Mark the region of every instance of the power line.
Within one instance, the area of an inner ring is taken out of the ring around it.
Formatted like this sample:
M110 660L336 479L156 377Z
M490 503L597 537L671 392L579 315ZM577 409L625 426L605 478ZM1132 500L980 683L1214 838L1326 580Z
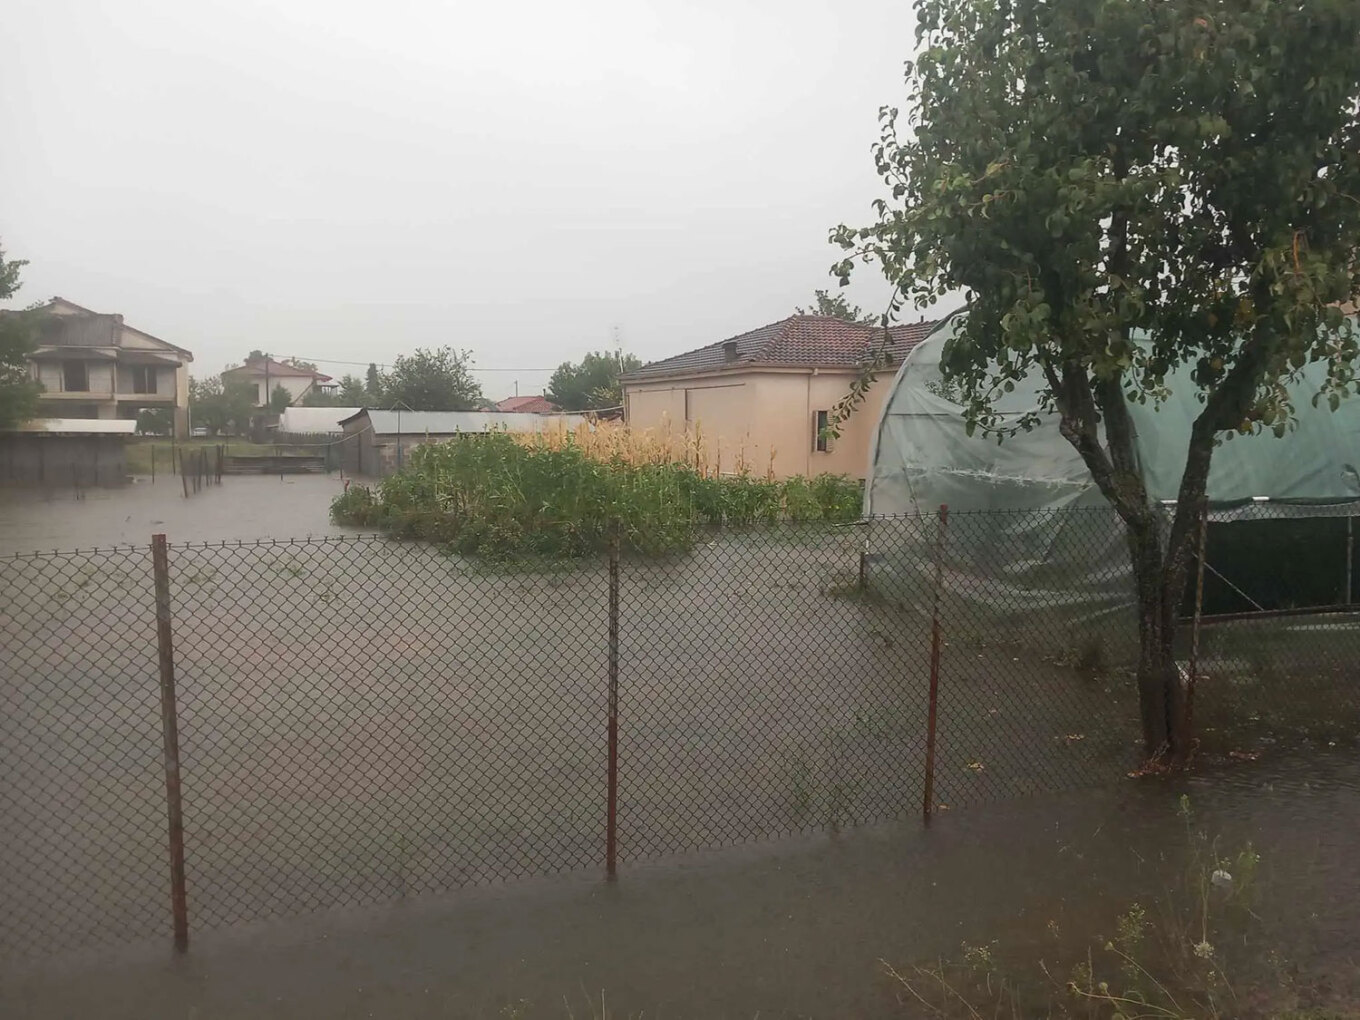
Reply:
M391 367L391 363L349 361L338 359L301 356L276 356L276 360L289 361L295 362L300 361L316 364L343 365L365 367L372 365L379 368L386 369ZM486 372L554 372L557 367L487 367L469 366L469 371Z

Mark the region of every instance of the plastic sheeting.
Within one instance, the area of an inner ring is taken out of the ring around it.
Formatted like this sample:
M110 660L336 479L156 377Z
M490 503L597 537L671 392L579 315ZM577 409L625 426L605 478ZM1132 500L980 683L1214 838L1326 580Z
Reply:
M942 553L922 548L917 556L883 556L884 562L925 564L942 554L947 586L957 596L988 604L1000 615L1026 617L1040 606L1064 613L1068 623L1132 607L1132 587L1123 527L1095 485L1082 459L1058 430L1056 416L1048 415L1037 428L1002 439L966 435L962 408L950 398L938 365L942 348L961 320L959 312L948 318L904 359L874 434L864 507L869 514L930 514L946 503L952 515ZM1360 397L1343 402L1338 412L1312 402L1326 374L1326 365L1311 365L1292 389L1298 424L1281 439L1272 433L1233 436L1216 449L1207 486L1215 518L1232 518L1235 508L1249 504L1253 518L1321 514L1352 515L1360 511ZM1159 406L1130 402L1139 461L1151 497L1162 502L1176 499L1191 423L1203 407L1187 372L1168 379L1172 397ZM1005 396L997 409L1012 423L1039 406L1038 380L1033 377Z

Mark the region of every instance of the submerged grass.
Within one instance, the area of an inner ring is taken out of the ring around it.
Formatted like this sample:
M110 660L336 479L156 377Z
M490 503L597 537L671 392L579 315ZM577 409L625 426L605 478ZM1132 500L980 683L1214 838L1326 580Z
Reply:
M605 549L615 529L622 548L654 556L690 549L698 529L706 524L735 526L778 522L849 522L860 516L861 484L843 476L776 480L745 475L715 477L687 463L588 450L569 438L557 444L526 444L503 432L416 447L406 468L373 487L352 485L331 503L331 517L338 523L372 527L397 535L440 543L459 553L497 559L525 557L559 559L590 555Z
M1187 864L1182 878L1166 887L1163 900L1148 908L1135 901L1114 919L1110 931L1075 947L1062 937L1055 921L1048 922L1054 941L1049 959L1026 961L1005 960L999 943L963 944L956 957L905 967L881 964L905 1016L979 1020L984 1017L1065 1018L1071 1020L1340 1020L1360 1016L1360 1002L1330 985L1334 975L1307 975L1271 945L1271 937L1257 912L1259 856L1250 843L1229 852L1194 825L1188 798L1182 796L1179 808L1186 827Z
M210 458L214 457L217 446L225 446L226 455L247 455L274 452L275 446L225 438L196 438L175 441L168 439L150 439L138 439L126 445L126 461L128 474L136 475L169 474L178 473L181 458L188 462L202 451L207 451Z

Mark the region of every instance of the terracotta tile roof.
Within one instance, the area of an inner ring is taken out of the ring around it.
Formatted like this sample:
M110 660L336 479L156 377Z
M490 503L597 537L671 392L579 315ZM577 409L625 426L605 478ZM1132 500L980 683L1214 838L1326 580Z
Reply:
M271 376L308 377L320 382L329 382L334 380L329 375L267 357L268 358L248 358L242 366L223 371L223 375L242 375L262 377L267 374Z
M504 412L514 412L548 414L559 412L559 407L540 395L527 395L507 398L495 403L495 409Z
M668 375L715 371L736 367L770 366L791 367L855 367L883 342L883 327L870 326L826 316L795 315L744 334L644 366L623 376L625 381ZM889 327L889 349L895 364L936 326L935 320Z

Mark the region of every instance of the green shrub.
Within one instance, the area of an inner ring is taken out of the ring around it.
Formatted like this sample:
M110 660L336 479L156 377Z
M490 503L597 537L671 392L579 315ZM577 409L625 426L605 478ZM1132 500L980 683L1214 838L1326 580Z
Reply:
M617 527L622 547L652 556L690 549L699 526L768 524L779 520L841 522L859 518L860 482L835 476L777 482L742 476L707 478L684 464L595 460L571 442L555 450L522 445L503 432L416 447L404 468L372 488L352 485L332 502L331 515L335 522L377 528L399 536L437 542L461 553L492 558L526 557L567 558L598 553L607 546L611 529Z

